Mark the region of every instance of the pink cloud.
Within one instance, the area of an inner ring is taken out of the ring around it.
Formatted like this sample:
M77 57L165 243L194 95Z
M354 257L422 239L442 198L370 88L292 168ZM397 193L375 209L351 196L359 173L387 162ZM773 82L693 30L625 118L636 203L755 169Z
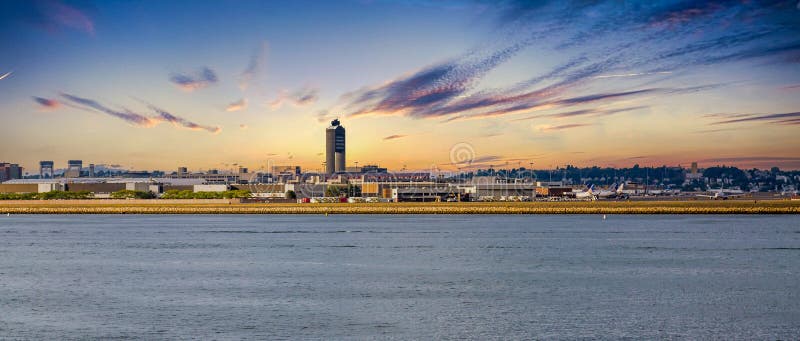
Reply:
M38 15L33 20L47 31L56 32L63 28L68 28L84 32L93 36L95 32L94 24L89 16L82 11L57 0L40 0L33 2Z
M243 98L235 102L230 103L226 108L225 111L229 112L233 112L240 111L246 109L248 102L247 104L247 99Z
M59 108L62 104L56 100L38 97L33 97L34 101L40 105L43 110L53 110Z
M408 135L391 135L383 138L383 140L390 140L403 138L407 136Z

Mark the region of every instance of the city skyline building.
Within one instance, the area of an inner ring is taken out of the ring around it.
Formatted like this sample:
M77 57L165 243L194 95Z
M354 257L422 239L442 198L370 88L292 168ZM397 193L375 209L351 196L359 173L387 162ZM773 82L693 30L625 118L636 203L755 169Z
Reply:
M47 178L53 178L54 176L53 171L54 173L54 162L52 161L40 161L40 169L39 176L44 179Z
M21 179L22 175L23 167L21 167L17 164L8 163L4 162L0 162L0 182L10 180L17 179Z
M69 178L76 178L81 176L82 166L82 160L68 160L67 169L64 174L64 177Z
M334 119L329 127L326 128L326 174L332 174L346 171L346 156L345 152L346 148L345 133L345 128L340 123L339 119Z

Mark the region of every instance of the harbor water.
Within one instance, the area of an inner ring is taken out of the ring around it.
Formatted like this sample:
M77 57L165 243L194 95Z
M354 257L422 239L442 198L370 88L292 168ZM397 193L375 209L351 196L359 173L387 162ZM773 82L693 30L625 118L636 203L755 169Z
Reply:
M800 339L800 220L797 216L651 215L479 215L3 215L0 219L0 339L176 339L567 339L584 338L607 339Z

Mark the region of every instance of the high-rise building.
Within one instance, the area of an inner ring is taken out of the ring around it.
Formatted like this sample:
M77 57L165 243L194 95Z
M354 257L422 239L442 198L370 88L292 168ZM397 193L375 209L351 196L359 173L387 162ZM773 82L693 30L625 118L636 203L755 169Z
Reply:
M44 179L47 178L53 178L54 162L52 161L40 161L40 178Z
M82 166L82 160L68 160L68 164L67 169L64 174L64 177L69 178L76 178L81 176Z
M89 164L89 177L95 177L95 165L93 164Z
M338 119L334 119L326 130L326 173L329 174L346 171L345 164L345 128L341 126Z
M0 162L0 183L1 183L5 181L10 180L10 169L11 165L10 163Z
M0 182L15 179L22 179L22 173L23 167L21 167L17 164L6 163L4 162L0 162Z
M685 180L690 181L696 180L700 180L702 177L702 173L699 172L698 166L697 162L692 162L691 165L690 172L685 175Z

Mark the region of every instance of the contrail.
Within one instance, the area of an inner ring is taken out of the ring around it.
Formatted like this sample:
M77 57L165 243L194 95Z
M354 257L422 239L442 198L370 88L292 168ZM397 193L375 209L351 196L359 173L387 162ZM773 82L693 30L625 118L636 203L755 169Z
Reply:
M1 80L7 77L13 73L13 71L8 72L6 73L1 76L0 75L0 80Z
M648 75L665 74L670 74L673 72L669 71L664 71L660 72L638 73L621 74L611 75L602 75L594 77L592 78L599 79L605 78L624 77L631 77Z

